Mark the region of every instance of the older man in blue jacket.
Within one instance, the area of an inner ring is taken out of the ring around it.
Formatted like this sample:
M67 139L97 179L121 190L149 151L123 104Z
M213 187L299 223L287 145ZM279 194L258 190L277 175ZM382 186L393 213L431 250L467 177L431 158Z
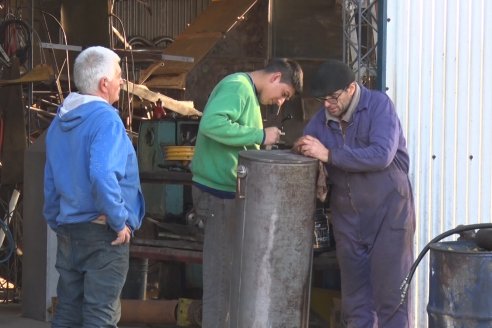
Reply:
M296 141L294 149L304 155L316 158L324 162L331 188L330 204L337 256L340 265L343 318L347 326L360 328L375 327L395 328L412 327L413 322L409 301L400 306L400 286L413 262L413 240L415 228L415 216L412 190L408 177L409 159L403 132L392 102L386 94L366 88L356 82L354 73L346 64L335 60L329 60L321 65L312 82L312 93L323 105L306 126L303 137Z
M57 249L56 268L59 273L57 292L58 301L52 324L52 328L71 327L116 327L121 315L120 296L129 266L129 244L132 233L141 226L145 210L138 172L137 157L118 112L112 105L118 100L122 82L119 56L110 49L97 46L87 48L78 55L74 64L74 81L79 91L70 93L59 108L56 116L48 129L46 140L46 157L44 183L44 216L48 224L57 233Z

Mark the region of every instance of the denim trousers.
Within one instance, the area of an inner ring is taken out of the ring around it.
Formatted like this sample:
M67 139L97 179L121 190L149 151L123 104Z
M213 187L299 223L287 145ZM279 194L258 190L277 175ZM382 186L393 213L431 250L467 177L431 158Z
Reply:
M118 235L106 225L91 223L78 223L59 226L56 231L58 244L57 249L56 268L60 275L57 287L57 296L58 300L55 310L52 327L56 328L99 327L116 327L121 315L120 294L126 279L129 266L129 244L113 246L110 244Z
M203 269L203 295L202 328L220 328L229 327L230 323L230 301L231 279L233 252L233 245L232 241L234 229L234 210L235 200L218 198L193 186L192 190L193 202L196 214L204 221Z

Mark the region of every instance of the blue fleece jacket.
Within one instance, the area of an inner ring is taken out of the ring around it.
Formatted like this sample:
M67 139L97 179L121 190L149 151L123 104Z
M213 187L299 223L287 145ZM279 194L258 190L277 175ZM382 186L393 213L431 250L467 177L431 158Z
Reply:
M46 138L46 156L44 186L44 205L43 214L49 226L55 231L59 225L91 221L102 214L106 215L109 226L116 232L120 231L127 225L133 230L140 228L144 213L144 202L139 179L138 164L135 151L116 109L100 97L71 93L65 100L48 130Z

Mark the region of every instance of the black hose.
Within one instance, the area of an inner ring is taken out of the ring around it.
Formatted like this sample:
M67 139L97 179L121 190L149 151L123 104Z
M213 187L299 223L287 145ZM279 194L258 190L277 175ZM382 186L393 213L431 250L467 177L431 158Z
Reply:
M402 283L400 288L401 294L401 301L391 314L387 319L388 322L396 313L399 309L404 303L406 299L411 280L415 272L418 265L425 255L430 248L430 245L439 241L442 239L447 237L456 233L460 233L466 231L478 229L483 229L492 228L492 223L481 223L483 224L460 225L453 229L447 231L437 236L430 241L423 249L420 253L415 261L412 265L408 274ZM382 324L385 326L385 323Z
M128 44L129 44L134 47L143 47L141 46L153 47L154 45L154 43L144 37L140 36L133 36L128 39Z
M175 41L174 38L173 38L169 36L161 36L156 38L152 41L154 45L154 46L158 47L165 48L170 44L174 42ZM161 47L161 43L163 46Z
M429 249L431 244L435 243L453 234L471 230L480 229L492 228L492 223L483 223L479 224L460 225L453 229L447 231L437 236L430 241L423 249L418 256L416 260L411 267L409 272L405 279L404 279L400 288L401 292L401 301L399 307L403 304L406 298L411 280L415 272L418 265Z

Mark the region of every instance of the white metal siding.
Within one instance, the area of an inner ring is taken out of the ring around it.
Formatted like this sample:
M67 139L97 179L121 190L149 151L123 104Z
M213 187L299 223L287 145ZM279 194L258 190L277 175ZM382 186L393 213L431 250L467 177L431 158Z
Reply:
M491 30L492 0L415 0L411 1L387 0L387 15L389 20L387 26L386 80L389 96L393 99L406 134L411 161L411 180L414 188L417 216L417 229L415 239L416 256L432 238L461 224L491 222L492 150L491 144L492 136L492 48ZM412 284L414 293L416 322L415 327L427 327L428 279L429 253L420 264ZM446 240L456 240L456 235Z

